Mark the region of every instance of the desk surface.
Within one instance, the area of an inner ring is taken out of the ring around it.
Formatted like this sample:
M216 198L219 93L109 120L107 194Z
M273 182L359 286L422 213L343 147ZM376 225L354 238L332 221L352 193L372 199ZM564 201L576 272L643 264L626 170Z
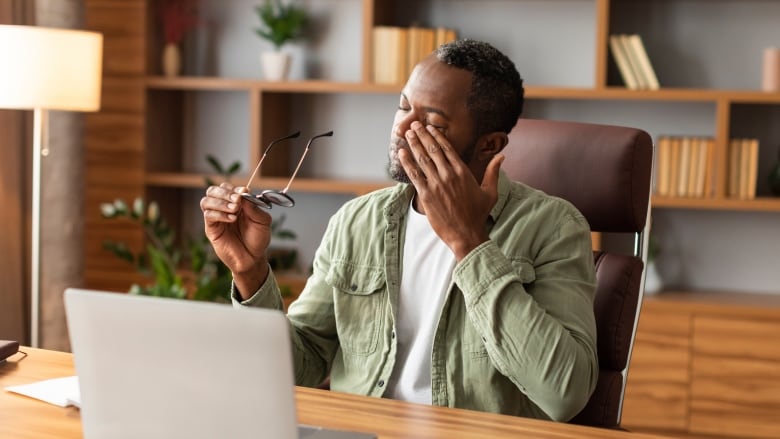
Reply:
M657 436L557 423L464 410L436 407L306 388L296 388L299 421L303 423L350 430L374 432L381 439L408 438L451 438L455 437L500 439L524 437L545 438L614 438L645 439ZM22 358L17 354L0 366L0 437L24 439L69 438L81 438L82 434L79 413L75 408L62 408L5 391L6 386L31 383L36 381L73 375L74 371L71 354L24 347L29 356Z

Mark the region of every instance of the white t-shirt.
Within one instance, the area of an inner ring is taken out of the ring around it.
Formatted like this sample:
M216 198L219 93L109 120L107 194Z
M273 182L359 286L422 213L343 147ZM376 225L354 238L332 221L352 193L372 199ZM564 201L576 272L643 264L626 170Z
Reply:
M410 207L407 222L403 255L403 262L396 328L397 346L395 366L390 378L385 396L395 399L419 403L431 404L431 360L433 339L450 284L456 260L448 246L436 235L426 217L420 214Z

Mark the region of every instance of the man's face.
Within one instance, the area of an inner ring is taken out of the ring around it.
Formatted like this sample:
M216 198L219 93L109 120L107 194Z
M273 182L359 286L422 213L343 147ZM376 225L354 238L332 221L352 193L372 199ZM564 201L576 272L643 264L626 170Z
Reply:
M400 95L399 106L395 114L390 140L388 169L391 177L398 182L409 183L409 179L398 157L398 150L409 147L405 139L405 134L413 121L418 121L424 125L433 125L445 136L467 165L472 161L475 145L475 141L473 121L467 107L467 100L471 90L472 74L464 70L449 66L441 62L434 56L430 56L417 65Z

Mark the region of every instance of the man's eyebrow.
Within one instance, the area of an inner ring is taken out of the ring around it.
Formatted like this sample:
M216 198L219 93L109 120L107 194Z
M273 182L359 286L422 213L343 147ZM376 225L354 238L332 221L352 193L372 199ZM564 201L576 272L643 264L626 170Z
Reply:
M449 120L449 118L447 114L442 110L438 108L432 107L428 107L426 106L421 108L427 113L433 113L437 114L446 119ZM408 102L409 100L407 96L406 96L404 92L401 92L399 96Z

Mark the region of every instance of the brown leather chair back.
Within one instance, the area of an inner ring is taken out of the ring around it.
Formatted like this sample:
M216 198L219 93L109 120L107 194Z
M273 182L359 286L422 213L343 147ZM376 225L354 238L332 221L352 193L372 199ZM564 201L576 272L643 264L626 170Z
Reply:
M509 177L569 201L577 207L588 220L592 231L614 233L634 233L639 244L647 221L652 162L652 140L646 132L633 128L559 121L520 119L510 135L510 141L503 153L506 157L502 167ZM596 389L586 406L571 422L580 424L611 428L619 427L627 368L633 343L643 290L643 263L641 245L637 245L637 254L631 255L594 251L597 283L594 307L598 335L599 377Z

